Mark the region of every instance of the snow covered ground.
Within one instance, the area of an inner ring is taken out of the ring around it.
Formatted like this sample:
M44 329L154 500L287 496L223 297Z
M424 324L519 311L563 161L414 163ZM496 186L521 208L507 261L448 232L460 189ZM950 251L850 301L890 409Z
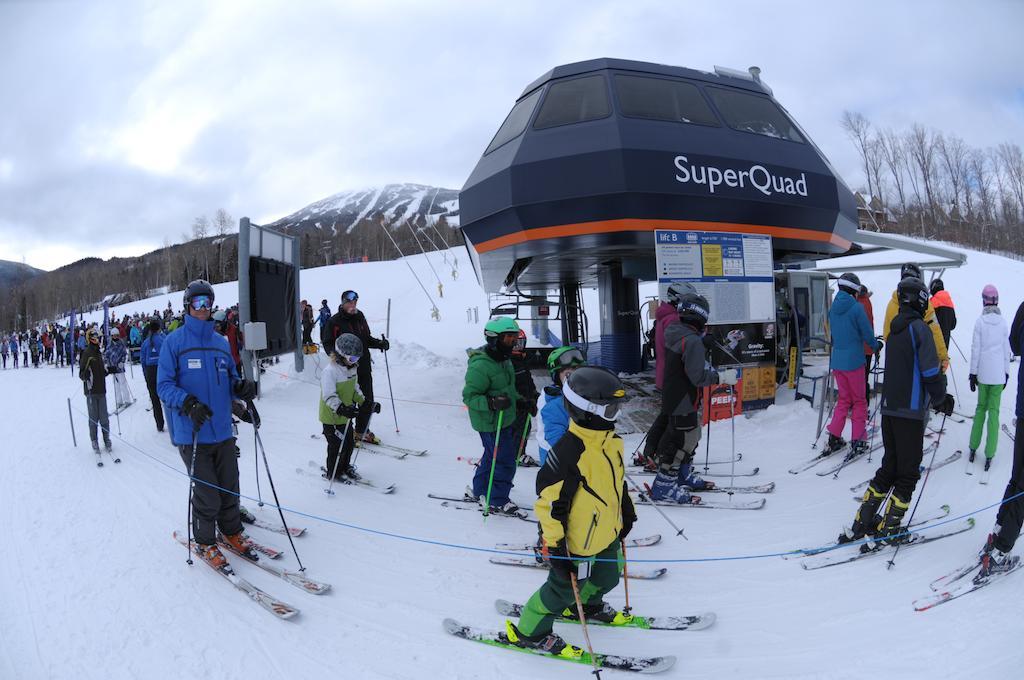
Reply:
M245 563L236 565L241 576L302 610L293 621L277 621L200 564L190 567L170 532L186 527L187 484L177 452L154 428L142 375L137 366L129 380L138 402L112 423L121 464L97 468L88 449L81 385L67 369L0 371L0 404L7 455L0 469L0 530L7 552L0 565L0 678L426 678L471 679L585 677L589 669L477 645L445 635L440 624L445 617L496 629L503 620L492 609L496 597L524 601L543 580L544 572L491 565L487 553L442 544L492 548L499 541L532 541L536 529L526 522L447 509L426 497L427 492L461 493L473 470L456 456L478 456L479 443L460 404L465 347L480 344L481 324L466 323L466 307L478 306L486 317L486 298L473 279L465 253L459 253L461 276L453 282L438 255L432 258L445 284L441 323L430 321L429 304L403 262L346 265L303 271L301 294L315 304L355 287L375 333L382 331L387 297L393 298L391 370L401 433L395 433L382 362L375 351L375 387L385 409L372 426L387 442L430 450L426 457L401 460L363 452L356 463L365 477L398 485L393 496L344 486L329 498L307 464L325 457L316 414L318 359L297 375L286 358L265 374L261 432L278 492L293 524L309 528L295 543L311 577L334 585L327 595L311 596ZM800 401L736 421L736 449L744 455L739 468L761 467L760 475L736 483L778 483L762 511L667 509L689 539L678 538L653 509L641 507L634 535L663 534L660 545L630 551L635 560L664 560L669 573L658 581L632 581L629 596L636 612L667 615L715 611L719 621L706 631L688 632L595 629L590 634L598 650L628 654L675 654L679 660L665 678L947 678L1010 677L1019 671L1019 607L1024 581L1021 575L930 612L914 613L911 601L929 593L928 582L972 557L993 521L995 510L981 512L974 531L902 552L892 570L878 557L811 573L780 557L718 561L671 562L757 555L822 544L833 538L857 509L848 487L871 476L877 463L857 462L835 479L785 471L809 455L817 414ZM944 276L961 318L954 336L966 353L983 284L999 285L1010 318L1020 301L1024 263L972 252L967 267ZM989 486L982 486L957 463L934 473L923 492L922 512L948 502L956 516L998 502L1010 470L1013 450L1002 435ZM242 492L256 496L254 441L250 426L240 426ZM878 327L895 272L864 275L874 290ZM732 444L728 422L711 428L710 457L726 458ZM968 425L950 424L938 457L967 446ZM974 411L965 364L953 351L963 412ZM534 469L518 474L513 499L532 506ZM119 313L180 305L180 292L117 309ZM288 550L285 536L251 528L253 538ZM244 504L266 521L276 522L276 511L247 499ZM433 293L430 271L419 256L409 259ZM69 396L79 445L73 448L67 422ZM233 303L233 285L217 286L219 303ZM580 629L565 624L555 629L582 645ZM438 541L432 544L403 540L380 532ZM640 435L626 436L627 455L637 445ZM1004 398L1003 419L1012 416L1012 398ZM608 600L622 606L622 586ZM264 500L271 497L265 476L260 486ZM290 553L278 562L295 570Z

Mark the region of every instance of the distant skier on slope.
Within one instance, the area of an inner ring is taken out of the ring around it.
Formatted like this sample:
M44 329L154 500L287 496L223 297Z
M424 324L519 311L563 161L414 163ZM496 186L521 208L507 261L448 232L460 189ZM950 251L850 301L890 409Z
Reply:
M325 467L325 477L334 476L335 481L348 484L360 478L351 462L354 440L353 424L364 398L357 385L358 373L358 364L363 353L362 343L354 334L344 333L336 340L330 361L322 371L320 379L321 392L319 406L319 417L327 444Z
M664 388L662 394L661 414L666 418L666 428L657 443L658 471L651 488L652 499L672 501L684 504L691 501L691 491L708 488L712 485L699 477L692 471L692 461L701 437L701 419L702 391L704 387L716 384L736 385L738 377L737 369L715 370L707 359L707 350L703 340L710 311L707 299L696 293L683 293L677 307L679 323L666 326L664 351L666 355Z
M554 350L549 354L547 365L553 384L545 387L538 403L543 402L540 411L540 417L536 436L540 458L540 465L544 466L549 452L565 433L568 429L569 417L563 397L563 385L570 375L579 367L586 363L583 353L577 348L570 346L563 346Z
M105 380L106 372L99 348L100 338L97 328L91 327L83 335L86 341L86 347L82 352L80 359L79 377L83 382L89 420L89 432L92 448L95 452L99 452L97 425L101 427L105 447L108 452L112 450L107 409Z
M539 463L526 453L525 443L529 441L532 424L538 413L537 403L539 394L532 376L526 351L527 336L524 330L520 329L512 351L511 360L515 374L515 385L519 398L516 405L517 416L513 426L517 439L517 452L522 443L522 450L519 454L517 463L522 466L531 467L537 467ZM531 425L527 427L527 413L531 419Z
M1010 555L1020 534L1024 518L1024 496L1017 496L1024 493L1024 428L1024 362L1020 363L1018 370L1014 456L1012 471L1003 496L1004 503L999 507L995 525L987 539L982 551L981 561L982 565L981 572L983 576L1000 571L1007 571L1013 568L1019 560L1019 556ZM1019 357L1024 353L1024 302L1018 309L1010 329L1009 340L1012 352Z
M984 470L988 471L998 446L999 430L999 415L1002 393L1008 383L1011 353L1007 324L1000 311L998 290L989 283L982 291L983 311L974 326L971 349L969 381L971 392L978 391L978 400L973 420L969 443L969 461L973 463L980 445L984 429L988 420ZM1004 378L1003 384L997 382L1000 377Z
M484 329L486 344L482 347L468 351L468 362L462 399L467 408L471 425L479 434L483 447L483 453L476 469L471 486L466 489L464 498L468 501L486 504L489 486L491 490L489 513L516 514L520 508L509 499L516 468L518 434L514 428L517 412L516 407L519 397L515 387L515 374L510 359L515 344L518 339L519 328L515 320L507 317L498 317L487 322ZM493 466L493 484L490 480Z
M572 577L578 578L580 599L586 618L604 622L626 623L632 616L621 614L603 600L603 596L618 585L620 545L632 528L636 515L625 484L622 441L614 432L614 425L625 397L624 387L615 374L604 368L581 366L573 372L563 386L564 396L571 419L566 433L552 449L537 476L537 500L534 508L542 528L544 552L551 562L547 580L529 599L517 624L505 621L508 640L519 647L541 649L547 653L568 658L579 658L583 649L568 644L551 630L555 618L576 611Z
M104 352L104 361L106 365L107 373L113 377L116 409L119 411L130 404L129 390L125 374L125 365L127 354L127 350L121 338L119 329L115 327L110 330L110 342Z
M945 391L946 381L942 375L934 337L923 318L930 306L928 289L919 278L907 277L900 282L897 291L900 312L892 320L886 348L885 367L881 407L881 426L884 451L882 462L864 495L851 527L836 539L841 543L855 541L869 535L881 543L890 543L889 537L902 532L901 522L908 508L919 478L923 452L923 442L929 409L948 415L953 414L954 398ZM880 522L876 516L882 502L891 490L891 498Z
M215 333L211 316L214 300L213 288L206 280L195 280L188 285L183 296L185 311L182 326L164 339L161 349L157 373L158 395L166 406L171 437L186 468L197 481L192 483L192 525L198 555L217 569L228 563L217 545L216 530L220 531L230 545L253 561L259 558L243 530L239 508L239 476L232 425L232 409L234 398L250 402L256 395L256 385L252 380L239 379L227 341Z
M824 453L833 453L845 447L846 443L842 436L848 413L851 421L851 436L850 455L866 454L869 447L866 435L868 412L863 380L864 345L868 344L877 352L881 350L881 343L875 340L873 331L862 306L854 298L863 288L857 275L848 271L838 279L838 290L829 312L829 318L832 340L830 363L838 389L838 397L831 421L827 427L828 439Z
M369 354L369 349L377 349L385 352L390 349L390 342L383 334L379 339L372 336L366 319L362 312L357 309L359 297L355 290L347 290L342 293L342 303L339 312L330 318L323 330L321 337L322 350L329 355L333 352L338 337L345 333L351 333L361 340L364 353L358 365L358 386L366 400L362 405L354 425L354 437L356 441L363 441L373 444L380 443L380 438L368 429L374 397L372 371L372 361Z

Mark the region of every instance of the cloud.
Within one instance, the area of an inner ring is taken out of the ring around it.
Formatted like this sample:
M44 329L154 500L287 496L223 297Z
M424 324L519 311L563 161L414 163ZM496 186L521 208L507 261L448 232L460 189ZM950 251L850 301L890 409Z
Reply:
M905 128L915 121L961 136L973 147L1024 141L1024 77L1018 69L1024 55L1017 31L1024 22L1024 5L1011 1L987 3L984 10L962 2L869 2L857 4L793 2L582 2L576 3L260 2L0 2L0 39L6 47L0 77L5 104L0 114L0 258L18 259L31 253L34 265L51 268L83 255L109 256L130 243L145 251L187 230L194 217L224 207L234 215L269 221L343 189L387 182L413 181L459 188L524 86L555 65L604 55L709 69L716 64L741 68L757 63L777 95L853 187L861 184L860 162L838 124L843 109L859 110L880 127Z

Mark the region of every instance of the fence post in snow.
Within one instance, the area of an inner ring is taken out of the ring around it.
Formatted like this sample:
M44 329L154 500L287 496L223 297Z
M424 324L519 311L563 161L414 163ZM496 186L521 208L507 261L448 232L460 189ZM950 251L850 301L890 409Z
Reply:
M473 310L473 315L474 323L478 324L479 322L479 313L478 307L474 307Z
M77 447L77 442L74 429L72 413L70 398L67 398L67 401L70 427L73 440L73 444L76 449Z

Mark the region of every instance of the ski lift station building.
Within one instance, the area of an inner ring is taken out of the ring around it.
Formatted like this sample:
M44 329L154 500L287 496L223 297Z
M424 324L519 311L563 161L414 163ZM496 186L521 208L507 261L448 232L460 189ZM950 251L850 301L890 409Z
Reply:
M857 208L854 196L807 134L773 96L753 66L748 73L719 68L712 73L658 64L603 58L555 67L525 88L478 161L460 193L461 226L478 279L488 293L508 293L539 305L556 290L564 343L587 341L581 287L597 287L600 301L600 363L616 371L635 372L641 368L638 282L656 280L655 229L771 235L774 268L856 252Z

